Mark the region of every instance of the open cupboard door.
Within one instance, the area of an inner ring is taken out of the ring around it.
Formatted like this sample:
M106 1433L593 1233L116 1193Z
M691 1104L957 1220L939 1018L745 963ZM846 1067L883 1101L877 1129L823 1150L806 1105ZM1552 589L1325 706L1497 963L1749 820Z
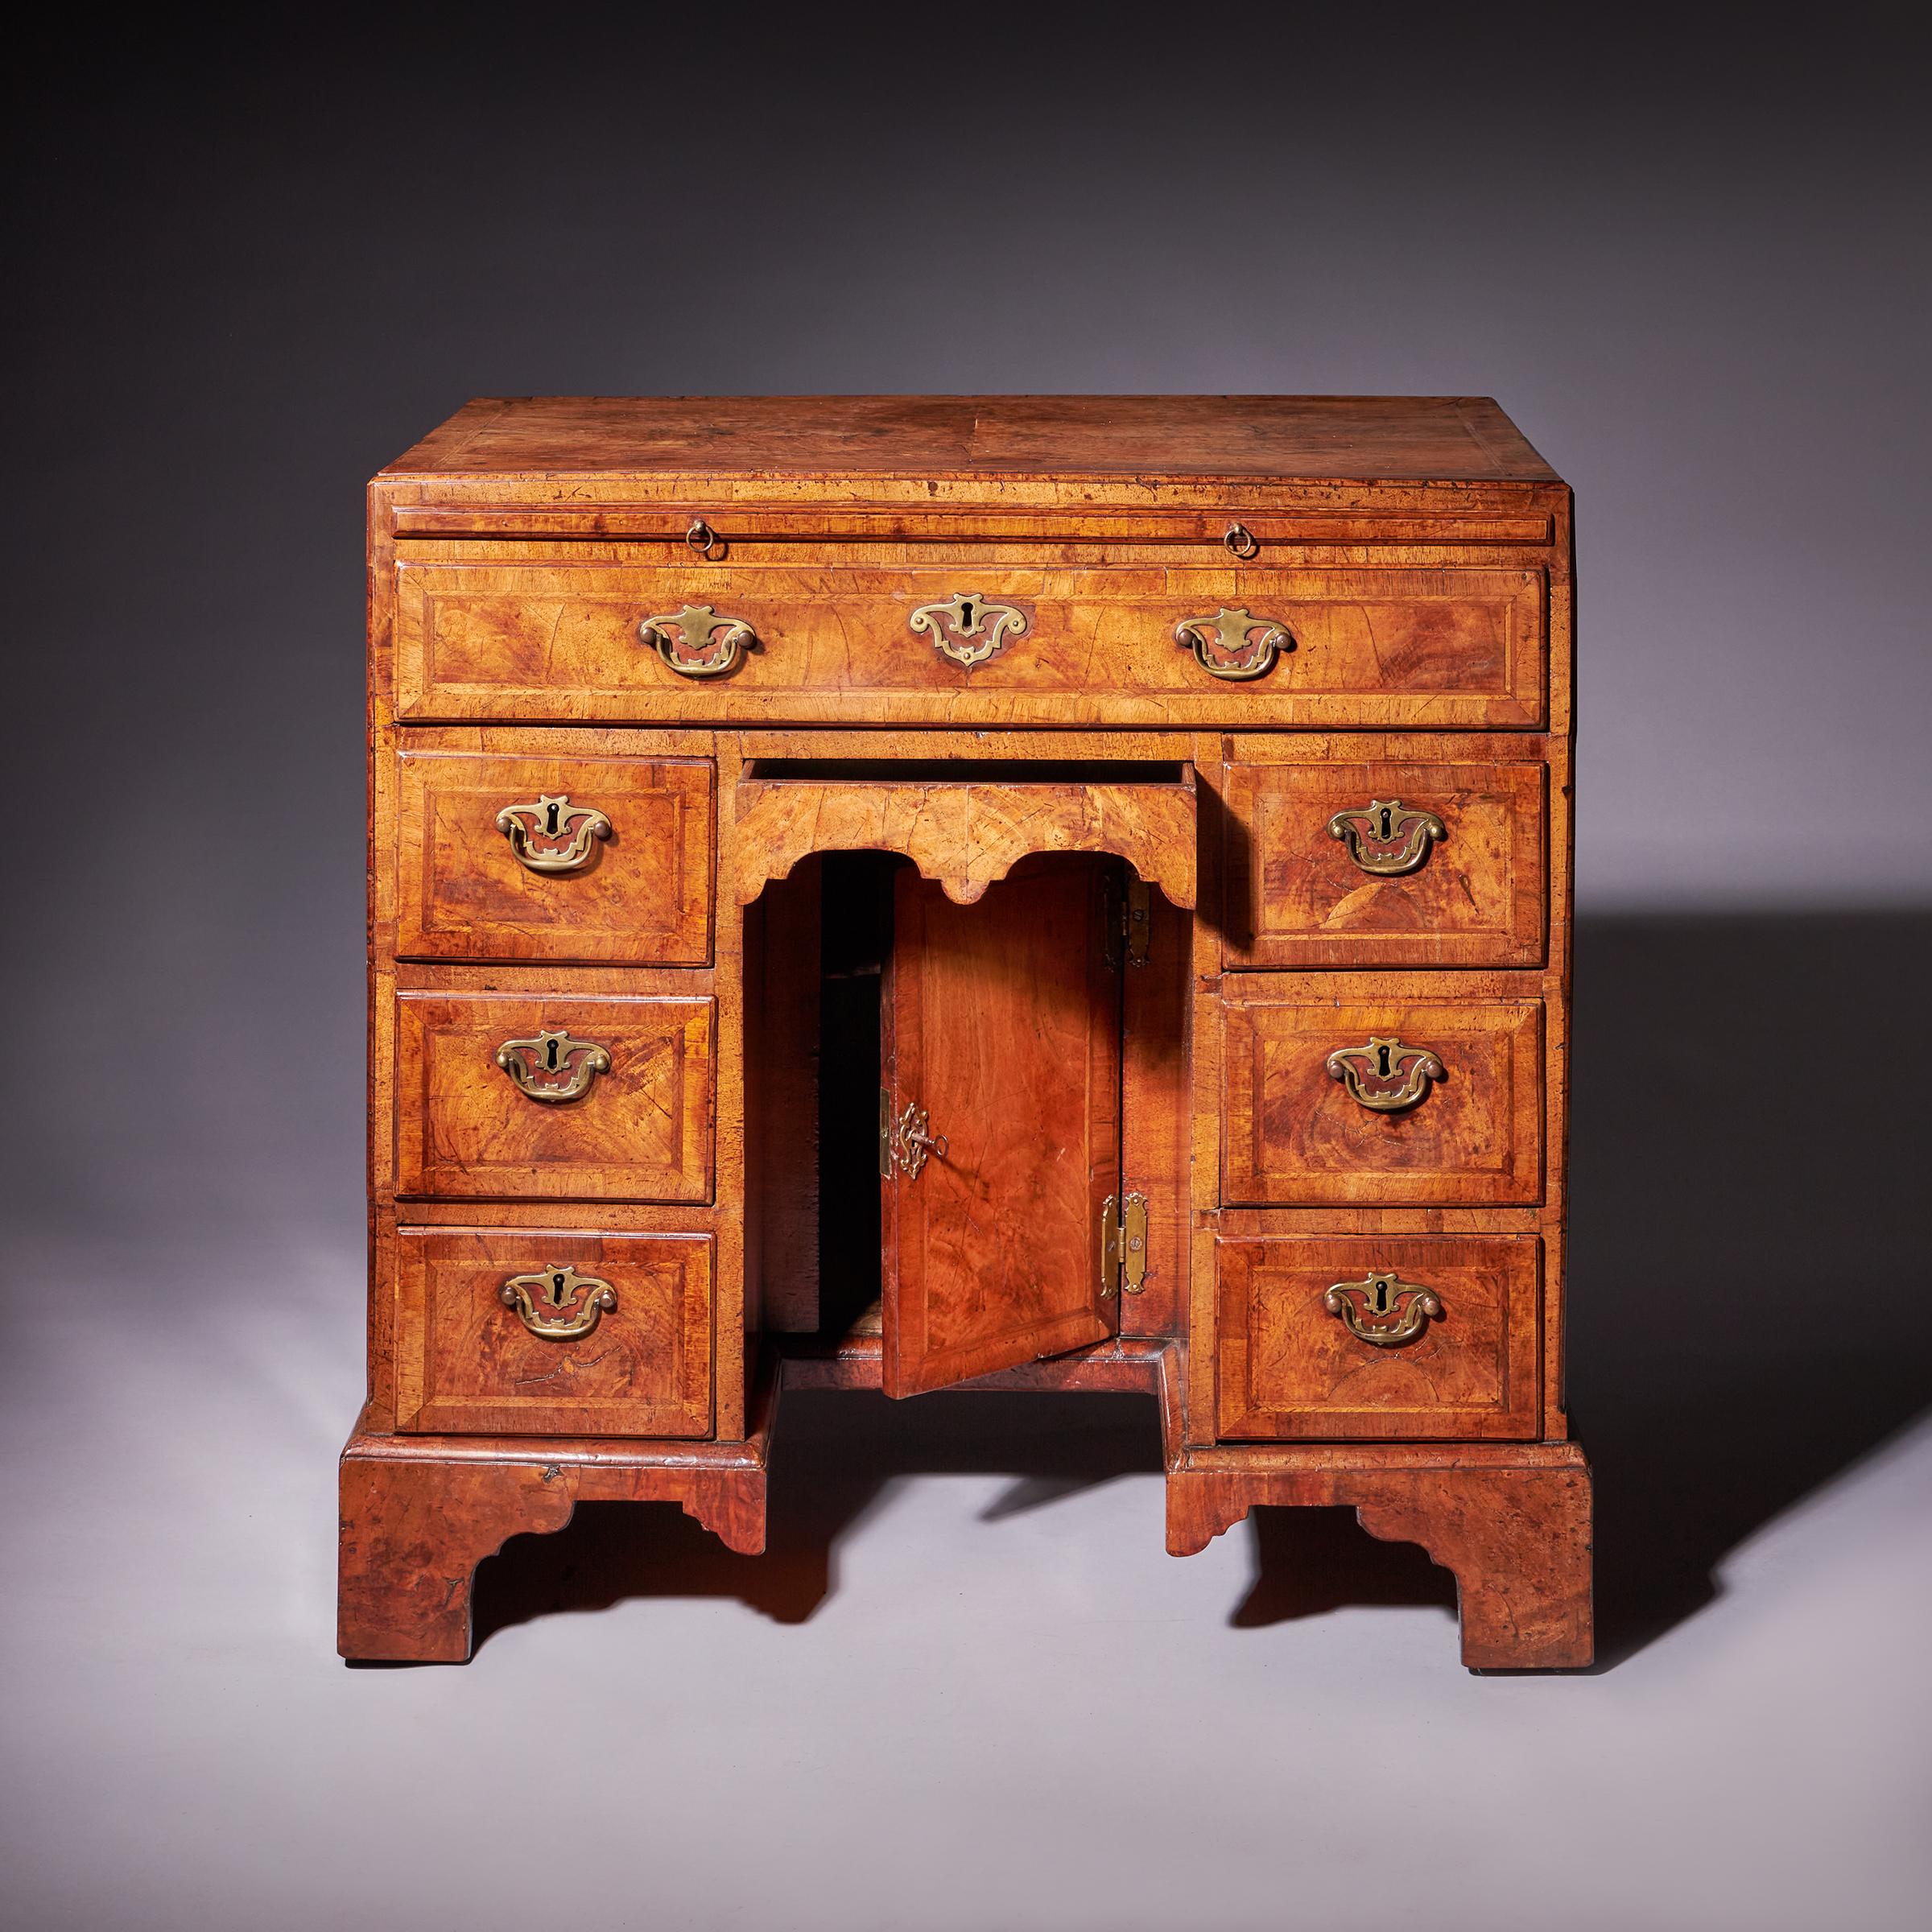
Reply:
M1030 861L972 905L957 905L908 866L895 877L894 943L881 1003L882 1385L888 1396L908 1396L1097 1342L1116 1331L1118 1290L1102 1274L1102 1216L1120 1187L1121 974L1108 940L1108 910L1119 867L1108 861Z

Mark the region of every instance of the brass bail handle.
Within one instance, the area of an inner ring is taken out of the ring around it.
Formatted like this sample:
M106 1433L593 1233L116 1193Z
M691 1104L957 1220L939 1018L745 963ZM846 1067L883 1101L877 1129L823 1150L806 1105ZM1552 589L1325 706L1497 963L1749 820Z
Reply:
M1330 1286L1321 1298L1325 1310L1341 1320L1356 1339L1379 1348L1402 1347L1422 1335L1430 1321L1443 1316L1443 1304L1433 1290L1402 1280L1394 1272L1372 1272L1360 1282L1338 1282Z
M540 1269L504 1281L498 1292L502 1306L514 1311L530 1332L541 1340L552 1341L572 1340L594 1331L602 1315L616 1311L617 1297L609 1283L600 1278L579 1274L572 1266L554 1264Z

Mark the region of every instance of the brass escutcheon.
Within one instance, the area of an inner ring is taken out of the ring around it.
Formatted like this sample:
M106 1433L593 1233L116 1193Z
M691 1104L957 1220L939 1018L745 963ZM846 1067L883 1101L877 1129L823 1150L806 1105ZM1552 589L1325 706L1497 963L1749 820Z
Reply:
M890 1124L886 1157L881 1166L888 1171L894 1168L910 1179L917 1179L930 1154L943 1159L950 1149L947 1137L930 1135L927 1111L910 1101L897 1120Z
M1203 669L1220 679L1238 681L1259 678L1272 669L1280 652L1294 649L1294 640L1286 628L1273 620L1252 616L1245 609L1222 609L1212 615L1183 620L1176 625L1173 636L1178 646L1191 649Z
M1030 626L1027 614L1016 607L989 601L978 592L959 593L946 602L923 605L909 613L908 627L915 634L927 634L939 654L967 669L988 661L1004 648L1009 638L1024 634Z
M1443 1306L1433 1290L1402 1281L1395 1274L1372 1272L1361 1282L1332 1284L1324 1293L1322 1304L1329 1313L1340 1318L1356 1339L1381 1348L1398 1347L1422 1334L1430 1319L1442 1316Z
M743 620L720 616L711 605L688 605L679 610L642 619L638 627L641 641L655 648L667 667L680 675L695 678L724 675L736 667L744 650L757 648L758 641L752 625Z
M1363 1106L1379 1113L1394 1113L1414 1106L1427 1095L1432 1082L1445 1078L1443 1064L1432 1051L1405 1044L1397 1036L1371 1037L1365 1046L1339 1050L1328 1055L1325 1068L1331 1076L1344 1083L1351 1096Z
M506 836L517 859L530 871L547 875L581 869L591 861L597 840L611 836L611 821L599 810L572 805L568 795L540 795L535 802L508 806L497 811L496 828Z
M499 1298L505 1307L514 1309L531 1334L546 1340L569 1340L588 1334L596 1328L602 1314L615 1311L617 1299L611 1285L598 1278L579 1275L572 1268L553 1264L542 1270L509 1278L499 1289Z
M607 1047L592 1042L572 1039L567 1029L540 1030L537 1036L506 1040L496 1048L494 1061L525 1096L545 1103L573 1101L588 1091L597 1075L609 1071L613 1059Z
M1327 824L1329 836L1344 843L1352 861L1363 872L1378 877L1401 876L1417 871L1427 859L1435 841L1447 836L1443 820L1432 812L1404 806L1397 799L1335 814Z

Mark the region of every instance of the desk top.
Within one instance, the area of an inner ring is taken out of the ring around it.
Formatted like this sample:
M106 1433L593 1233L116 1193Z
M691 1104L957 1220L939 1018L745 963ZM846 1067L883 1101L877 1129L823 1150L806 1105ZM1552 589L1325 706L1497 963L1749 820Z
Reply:
M980 477L1008 476L1548 484L1560 481L1492 398L1484 397L1090 396L497 398L474 399L382 473L395 479L584 475Z

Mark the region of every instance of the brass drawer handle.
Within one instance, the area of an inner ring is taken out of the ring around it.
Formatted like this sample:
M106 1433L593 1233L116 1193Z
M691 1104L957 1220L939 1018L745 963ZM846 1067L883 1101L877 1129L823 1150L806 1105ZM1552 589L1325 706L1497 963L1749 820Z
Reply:
M526 1327L541 1340L555 1341L574 1340L593 1331L603 1314L615 1311L617 1299L611 1285L598 1278L579 1275L572 1267L551 1265L543 1270L509 1278L501 1286L498 1297L505 1307L515 1310Z
M540 1030L537 1036L504 1041L496 1050L494 1061L525 1096L546 1104L572 1101L587 1092L597 1075L609 1071L613 1060L608 1048L592 1042L572 1039L567 1029Z
M1245 609L1221 609L1215 615L1186 619L1176 625L1174 634L1178 646L1191 649L1203 669L1220 679L1238 681L1259 678L1272 669L1280 652L1294 649L1294 640L1286 628L1273 620L1252 616Z
M881 1177L890 1179L896 1172L903 1172L909 1179L917 1179L930 1154L943 1159L949 1151L947 1137L928 1133L929 1119L926 1109L910 1101L896 1120L891 1116L889 1092L881 1089L881 1132L880 1162Z
M720 616L711 605L687 605L678 611L644 618L638 626L641 641L655 648L668 668L690 678L725 675L737 667L744 650L758 648L758 641L752 625L743 620Z
M1396 1113L1414 1106L1428 1094L1432 1082L1445 1078L1443 1064L1432 1051L1405 1044L1399 1038L1372 1036L1364 1046L1338 1050L1327 1058L1326 1070L1331 1077L1344 1083L1351 1096L1364 1107L1379 1113Z
M518 861L530 871L546 875L581 869L591 862L597 840L611 836L611 821L599 810L572 805L568 795L539 795L536 801L506 806L496 815L496 828L506 836Z
M1329 1313L1340 1318L1356 1339L1379 1348L1400 1347L1422 1334L1430 1319L1440 1317L1443 1311L1439 1299L1431 1290L1402 1281L1395 1274L1371 1272L1362 1282L1332 1284L1323 1295L1323 1305Z
M983 663L1003 650L1009 638L1023 635L1030 626L1026 613L1016 607L988 601L978 592L964 592L946 601L917 606L908 616L909 628L916 634L927 634L938 654L965 669Z
M1432 812L1405 807L1399 799L1371 802L1366 807L1335 813L1327 824L1329 836L1345 843L1351 859L1362 872L1377 877L1402 876L1417 871L1429 857L1434 842L1447 836L1443 820Z

